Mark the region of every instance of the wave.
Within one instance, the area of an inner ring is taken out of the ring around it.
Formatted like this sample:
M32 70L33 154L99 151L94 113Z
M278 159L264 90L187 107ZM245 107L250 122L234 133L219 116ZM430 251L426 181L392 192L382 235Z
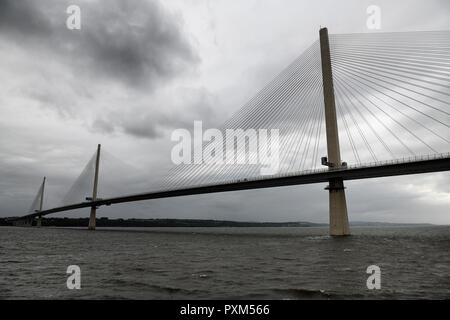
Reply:
M275 288L277 289L272 289L272 291L282 295L287 295L286 299L292 298L299 299L328 299L337 298L337 296L332 293L328 292L324 291L326 290L315 289L295 288L291 288L283 289Z

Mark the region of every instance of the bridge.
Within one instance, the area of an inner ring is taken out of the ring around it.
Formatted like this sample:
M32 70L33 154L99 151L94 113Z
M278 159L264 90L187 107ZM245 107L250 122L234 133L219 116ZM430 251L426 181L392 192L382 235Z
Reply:
M350 235L344 181L351 180L450 171L450 101L450 31L435 32L385 33L342 35L328 35L328 30L324 28L319 32L320 39L262 90L222 126L221 130L232 128L279 128L282 136L280 147L280 170L274 175L259 175L260 165L178 165L168 175L164 185L156 190L135 194L98 199L98 187L101 145L87 166L95 170L86 176L93 181L92 198L43 210L45 182L44 178L29 213L16 220L16 225L30 224L35 218L39 227L42 217L54 213L90 207L89 229L95 229L97 207L137 201L204 194L328 182L330 221L330 234L334 236ZM354 161L350 164L341 160L340 134L348 136L346 153L353 154ZM245 142L248 136L242 131L243 146L233 142L236 153L241 152L249 159L254 156ZM389 159L379 160L380 156L388 155ZM395 157L403 151L408 156ZM373 160L364 162L364 157ZM321 134L325 126L325 137ZM326 139L326 146L320 143Z

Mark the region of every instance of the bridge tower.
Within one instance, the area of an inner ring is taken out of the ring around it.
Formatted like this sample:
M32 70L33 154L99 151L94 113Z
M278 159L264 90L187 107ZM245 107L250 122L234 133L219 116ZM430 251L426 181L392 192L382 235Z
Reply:
M320 33L320 40L323 86L325 111L327 150L328 158L326 162L330 170L342 167L341 161L337 121L333 81L328 32L327 28L321 28ZM334 178L329 180L329 186L325 189L329 189L329 215L330 235L335 236L341 236L350 234L348 219L347 208L344 183L342 178Z
M45 187L46 177L44 177L43 180L42 184L40 200L40 204L39 211L41 212L43 210L44 194ZM39 215L37 221L37 227L41 227L42 225L42 217L43 216Z
M96 201L97 199L98 176L99 170L99 166L100 154L101 146L102 145L98 144L96 159L95 173L94 178L94 183L93 190L92 201ZM88 229L91 230L95 230L96 226L96 206L92 206L91 208Z

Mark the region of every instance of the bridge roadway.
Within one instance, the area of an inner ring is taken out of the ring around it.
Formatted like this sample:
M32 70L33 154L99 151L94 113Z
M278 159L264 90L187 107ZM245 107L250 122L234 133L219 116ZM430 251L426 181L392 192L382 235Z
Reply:
M154 199L194 195L224 192L278 187L327 182L331 179L336 178L342 178L345 180L352 180L405 175L445 171L450 171L450 153L428 156L402 159L385 162L351 166L346 168L332 169L322 169L306 171L302 171L297 174L278 176L267 178L256 178L231 182L220 184L195 186L183 188L157 191L139 194L122 196L85 202L49 209L23 216L17 219L27 219L59 212L95 206L100 206Z

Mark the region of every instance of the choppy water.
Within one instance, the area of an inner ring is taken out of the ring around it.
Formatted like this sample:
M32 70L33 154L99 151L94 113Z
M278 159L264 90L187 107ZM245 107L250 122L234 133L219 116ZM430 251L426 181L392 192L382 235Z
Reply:
M328 237L326 228L164 228L130 229L99 229L95 232L77 229L0 227L0 298L53 299L110 299L311 299L388 298L401 299L418 298L437 299L450 298L450 227L360 228L352 228L352 237L338 238ZM79 265L81 269L81 290L68 290L66 286L66 270L68 265ZM368 290L366 286L366 268L370 265L378 265L381 269L381 290Z

